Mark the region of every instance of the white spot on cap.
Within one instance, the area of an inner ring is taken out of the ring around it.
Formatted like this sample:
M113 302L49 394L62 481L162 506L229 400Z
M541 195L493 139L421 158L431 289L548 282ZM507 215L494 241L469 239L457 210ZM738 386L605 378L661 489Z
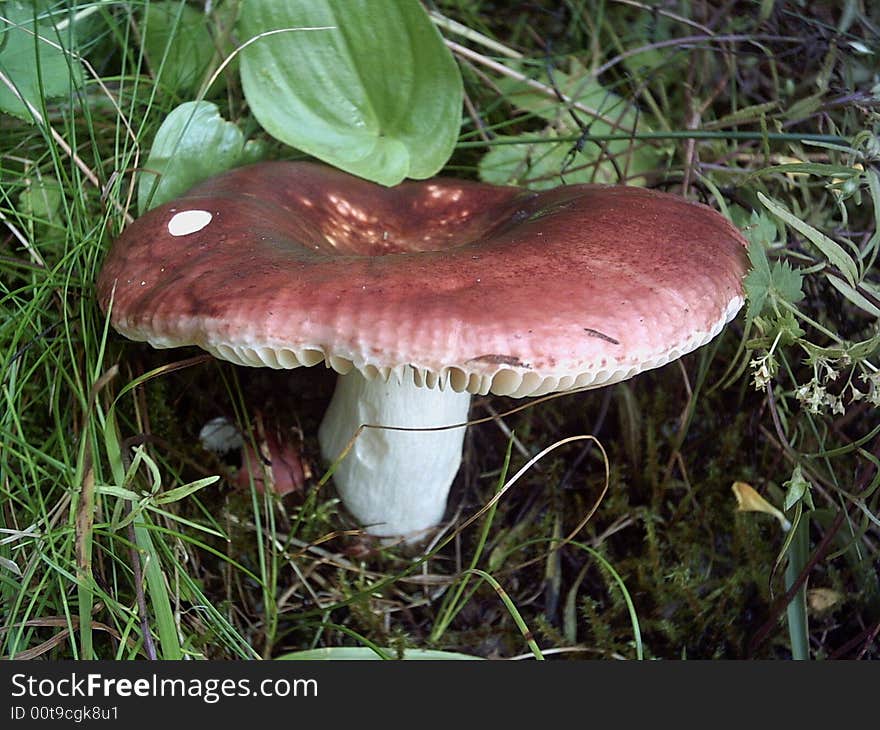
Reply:
M189 235L203 229L209 224L213 217L210 212L203 210L189 210L176 213L170 220L167 226L168 232L174 237Z

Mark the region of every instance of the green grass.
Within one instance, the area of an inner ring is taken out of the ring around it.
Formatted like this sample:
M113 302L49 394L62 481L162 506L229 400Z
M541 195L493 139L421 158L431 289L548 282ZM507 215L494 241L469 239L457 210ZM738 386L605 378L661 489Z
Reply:
M160 351L125 341L110 330L95 301L94 284L105 250L135 212L135 176L165 115L195 94L163 80L173 60L143 56L143 3L78 3L76 24L56 15L51 37L85 60L83 81L40 101L38 122L0 115L0 657L264 659L336 647L367 647L386 656L429 649L496 658L877 658L880 621L880 399L878 318L870 308L880 306L877 73L878 10L863 18L865 3L843 2L839 10L742 1L718 17L715 4L694 1L651 14L638 4L593 0L533 3L501 15L476 0L445 0L435 10L470 30L443 32L472 53L458 56L468 99L459 145L443 173L477 179L486 153L512 149L510 182L537 185L617 177L669 190L723 208L766 255L764 279L755 274L749 296L763 299L702 351L618 386L528 404L497 397L475 398L462 469L452 492L449 528L421 552L378 547L353 529L323 477L315 432L334 383L323 367L280 373L234 367L188 349ZM217 456L200 447L199 428L218 415L228 416L252 439L269 428L298 443L308 472L304 492L280 498L235 486L237 455ZM264 135L250 116L232 63L207 96L273 159L297 154ZM790 546L772 516L735 510L734 481L746 481L800 524ZM573 96L596 68L602 92L582 101L602 118L574 112L592 138L570 156L582 132L546 74ZM233 2L217 3L208 23L220 49L234 46ZM514 87L517 73L544 85L529 96ZM486 62L507 63L509 76ZM700 35L685 46L670 41Z

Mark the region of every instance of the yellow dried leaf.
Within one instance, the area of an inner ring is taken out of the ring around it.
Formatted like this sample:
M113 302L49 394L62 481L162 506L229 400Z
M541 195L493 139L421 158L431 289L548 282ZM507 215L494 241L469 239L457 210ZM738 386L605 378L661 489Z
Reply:
M783 165L808 164L809 160L804 160L799 158L785 155L780 155L776 164ZM797 176L807 177L810 173L802 172L794 172L790 171L784 174L793 182Z
M832 177L832 184L837 185L842 185L850 178ZM857 162L850 166L856 170L863 171L864 169L863 165Z
M779 521L783 531L787 531L791 528L791 524L781 511L772 505L765 499L750 485L744 482L733 482L732 489L737 501L737 511L750 511L761 512L772 515Z
M830 588L812 588L807 591L807 602L810 610L815 613L825 613L838 605L841 601L843 597L840 593L831 589Z

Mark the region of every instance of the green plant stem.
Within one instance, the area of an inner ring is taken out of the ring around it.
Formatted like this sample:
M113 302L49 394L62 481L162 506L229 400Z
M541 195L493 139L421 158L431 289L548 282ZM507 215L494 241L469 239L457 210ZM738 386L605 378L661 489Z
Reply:
M160 562L148 529L141 516L135 522L135 532L139 549L144 557L144 573L159 637L161 658L174 660L183 658L171 604Z
M676 140L687 139L758 141L764 140L786 142L820 142L832 144L846 144L847 140L838 136L817 134L776 133L693 130L677 130L673 131L641 132L634 134L589 135L591 140L602 141L657 140L672 139ZM514 139L500 139L458 142L457 148L462 149L509 144L556 144L560 142L578 142L580 135L541 137L518 137Z
M792 658L796 660L810 660L809 645L809 639L806 606L806 582L795 594L786 609L789 634L792 654ZM786 591L790 590L809 558L809 517L803 514L793 528L794 532L789 549L789 555L784 577Z

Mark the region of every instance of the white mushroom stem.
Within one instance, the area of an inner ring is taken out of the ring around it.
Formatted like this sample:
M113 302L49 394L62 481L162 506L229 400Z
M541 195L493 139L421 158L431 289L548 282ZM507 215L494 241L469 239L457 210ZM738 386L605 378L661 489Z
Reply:
M337 490L349 512L373 535L387 537L404 535L416 540L442 519L450 487L460 465L465 427L426 431L401 431L384 428L365 428L357 438L351 450L339 464L333 476ZM393 374L387 382L380 379L368 380L356 371L339 376L333 397L319 429L319 440L323 457L330 463L336 461L362 424L412 428L442 427L466 422L471 394L415 386L412 368L407 368L399 381Z

